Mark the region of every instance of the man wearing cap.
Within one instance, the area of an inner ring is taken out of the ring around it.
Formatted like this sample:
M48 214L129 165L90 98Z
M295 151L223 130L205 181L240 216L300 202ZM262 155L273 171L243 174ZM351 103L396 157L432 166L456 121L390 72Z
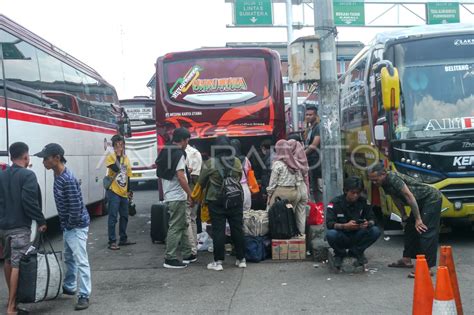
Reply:
M40 232L46 231L46 221L41 209L41 199L37 179L33 171L27 169L30 163L29 148L25 143L21 142L12 143L9 149L10 157L12 161L12 165L5 170L0 172L0 242L4 251L5 264L4 265L5 277L9 291L7 307L7 314L24 313L16 304L16 299L19 276L19 268L20 260L26 252L30 246L30 231L32 220L36 220Z
M89 299L91 292L91 274L87 250L87 243L90 218L83 201L80 185L72 172L65 166L66 160L64 157L65 152L59 144L51 143L44 147L42 151L36 154L37 157L43 158L43 164L45 168L54 172L54 181L53 192L63 234L64 244L64 254L66 270L63 287L63 293L67 295L78 295L78 300L75 309L80 310L87 309L89 305Z

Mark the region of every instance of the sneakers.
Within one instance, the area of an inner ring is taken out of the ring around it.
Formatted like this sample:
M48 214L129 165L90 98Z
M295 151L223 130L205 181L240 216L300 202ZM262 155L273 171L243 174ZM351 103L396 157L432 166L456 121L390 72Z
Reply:
M215 262L215 261L213 262L208 264L207 267L208 270L222 271L223 269L222 262L220 261Z
M183 258L183 264L188 264L193 263L197 261L197 255L195 255L193 254L186 258Z
M89 306L89 298L80 296L76 305L75 306L75 310L84 310L88 308Z
M165 259L165 261L163 265L163 267L170 269L182 269L187 267L187 264L184 263L176 259Z
M240 268L245 268L247 267L246 263L246 259L244 258L241 260L236 259L238 260L236 260L235 265Z
M64 287L62 287L62 290L63 294L71 296L75 296L76 294L76 292L71 290L69 290Z

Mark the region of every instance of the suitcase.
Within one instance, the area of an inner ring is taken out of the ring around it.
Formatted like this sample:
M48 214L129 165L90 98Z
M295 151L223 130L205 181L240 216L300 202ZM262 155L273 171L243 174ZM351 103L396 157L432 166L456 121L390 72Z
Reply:
M167 235L169 218L168 208L163 202L158 204L152 205L151 210L151 226L150 235L153 243L165 243Z

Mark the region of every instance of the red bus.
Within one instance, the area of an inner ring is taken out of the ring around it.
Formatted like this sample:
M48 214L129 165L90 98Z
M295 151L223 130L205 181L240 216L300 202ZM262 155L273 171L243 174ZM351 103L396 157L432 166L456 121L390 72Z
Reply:
M234 49L225 48L221 49L203 49L167 54L158 58L156 73L156 115L159 138L164 136L177 127L187 127L192 135L191 142L197 145L202 152L208 150L210 141L205 141L221 135L240 138L244 150L248 151L252 145L256 145L266 138L275 141L285 136L285 120L283 87L279 56L277 52L267 49L244 48Z

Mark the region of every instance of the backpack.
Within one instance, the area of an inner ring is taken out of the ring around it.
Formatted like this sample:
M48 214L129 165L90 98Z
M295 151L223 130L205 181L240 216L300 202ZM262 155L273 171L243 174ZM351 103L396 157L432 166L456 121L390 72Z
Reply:
M296 226L296 222L295 217L293 212L293 208L287 199L282 200L280 197L276 197L275 201L269 210L269 224L270 232L272 239L290 239L295 236L299 233Z
M222 184L219 195L219 199L224 206L225 209L242 208L244 199L243 190L239 180L231 176L231 169L223 166L224 170L217 165L217 169L220 174L222 178Z

